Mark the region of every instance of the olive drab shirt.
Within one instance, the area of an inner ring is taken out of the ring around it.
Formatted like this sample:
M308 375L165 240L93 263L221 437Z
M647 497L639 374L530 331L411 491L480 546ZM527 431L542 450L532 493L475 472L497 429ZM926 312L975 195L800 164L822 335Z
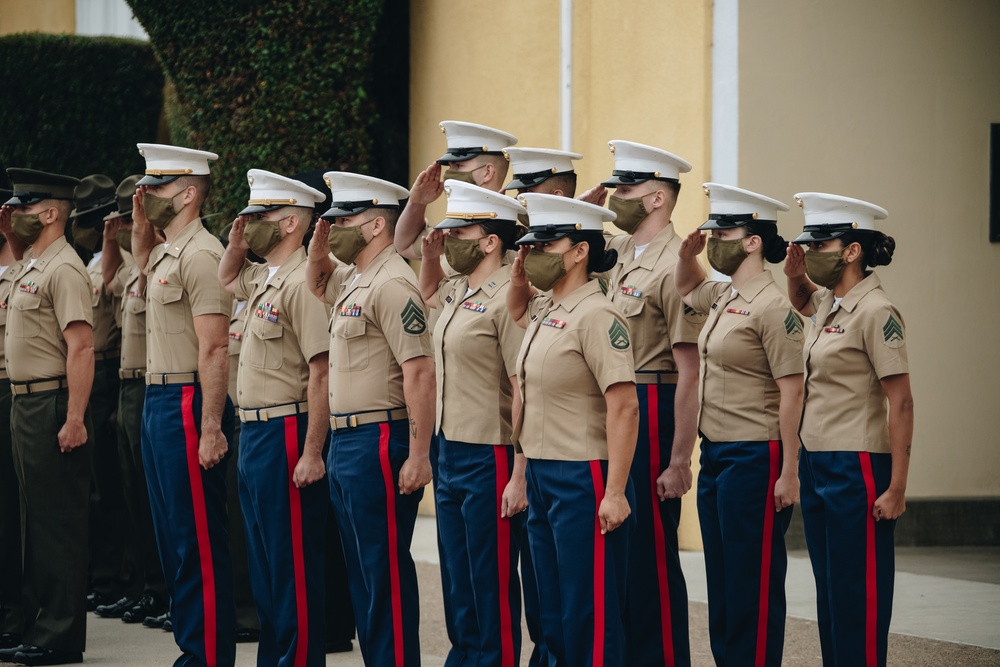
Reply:
M235 407L239 409L240 405L238 398L238 376L240 356L245 333L247 312L245 301L234 300L230 319L228 347L229 369L229 376L228 393Z
M64 238L58 238L36 259L25 257L8 301L5 347L8 374L13 382L25 382L66 376L67 345L62 334L69 324L79 321L92 325L91 291L86 269L79 257Z
M772 274L766 271L749 281L734 296L731 283L702 281L691 293L689 299L696 310L709 314L699 339L700 366L699 387L700 410L698 430L713 442L768 441L781 439L778 415L781 391L774 379L802 373L803 321L792 308L783 290L776 285Z
M120 295L121 356L120 369L138 369L145 370L147 361L146 328L146 293L140 286L141 272L133 262L123 262L117 271L111 285L112 291Z
M529 302L526 314L528 325L517 360L518 379L523 405L514 429L513 438L527 458L534 459L583 461L608 459L606 424L607 411L604 393L612 384L635 381L633 354L628 322L603 294L595 278L566 296L556 305L549 295L537 295Z
M7 319L9 299L12 291L16 284L15 279L21 270L22 262L18 260L12 260L11 264L4 267L0 267L0 379L7 378L6 363L4 357L4 341Z
M882 288L878 276L872 273L847 293L834 310L834 292L821 289L812 295L811 302L815 314L815 323L806 336L804 348L805 370L805 392L800 434L803 446L809 451L866 451L876 453L890 453L887 400L880 383L880 379L909 372L903 319Z
M467 277L443 281L437 292L437 309L440 313L433 335L437 388L436 429L451 441L494 445L510 443L512 428L512 389L509 378L516 375L516 362L524 332L511 318L506 307L506 296L510 280L510 265L505 264L485 279L481 286L469 294Z
M93 258L87 268L91 291L91 303L93 310L93 325L94 349L96 353L106 352L111 356L116 356L122 342L121 293L113 291L105 287L103 278L102 267L103 254L99 252ZM123 266L135 264L131 255L122 249Z
M223 251L222 244L203 225L200 219L195 219L182 229L172 243L154 245L147 267L147 336L147 370L153 373L189 373L198 371L198 340L194 327L194 317L211 314L230 315L231 296L225 291L218 278L218 267Z
M634 239L626 233L609 237L608 247L618 250L618 261L609 274L609 296L628 320L634 349L636 371L664 371L673 372L677 371L672 352L672 346L685 343L696 343L706 316L685 305L675 287L674 276L681 240L674 232L671 224L656 235L641 254L636 259Z
M246 301L246 323L240 356L237 392L240 405L245 408L260 408L307 401L310 359L329 350L328 325L329 317L327 308L310 292L305 283L306 253L305 248L299 248L278 269L270 279L268 265L246 262L237 279L235 293L237 299Z
M433 355L426 319L414 272L391 245L380 253L359 276L354 265L337 268L329 279L325 295L326 302L331 305L329 366L330 410L332 414L342 415L377 410L387 410L405 407L401 364L413 358Z

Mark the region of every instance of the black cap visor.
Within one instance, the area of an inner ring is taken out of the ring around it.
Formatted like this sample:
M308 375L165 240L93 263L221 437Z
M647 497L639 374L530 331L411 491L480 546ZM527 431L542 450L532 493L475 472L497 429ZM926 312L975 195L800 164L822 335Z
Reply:
M856 223L843 223L839 224L808 225L803 228L803 232L791 242L797 244L805 244L817 242L821 242L837 238L848 232L855 231L865 231L856 229Z
M753 214L711 214L708 221L707 221L697 228L700 230L716 230L731 229L741 227L751 222L755 222L776 224L776 220L767 220L758 218Z
M555 176L574 174L574 171L557 172L553 169L550 169L532 173L514 174L512 181L503 188L504 190L525 189L533 187Z
M401 208L401 204L385 204L379 203L374 200L363 200L359 201L333 201L331 207L319 217L328 220L341 217L350 217L363 212L371 208L387 208L396 209Z
M667 182L678 183L680 179L672 178L660 177L658 172L639 172L620 170L614 170L611 178L601 183L606 187L615 187L619 185L634 185L643 183L650 180L657 180Z
M524 245L538 243L545 243L557 240L580 230L578 225L548 225L544 227L531 227L526 234L516 241L516 245Z
M146 174L135 184L138 186L158 186L170 183L178 179L182 175L164 175L156 176L158 175Z
M515 226L518 223L514 220L487 217L471 218L465 218L447 217L434 227L434 229L451 229L467 227L485 222L495 222L508 223Z
M249 205L239 212L237 215L241 216L269 212L283 207L285 205L259 205L255 204L253 205Z
M483 147L464 147L462 148L449 148L444 155L436 160L437 163L443 165L454 162L463 162L479 155L502 155L502 151L491 151Z

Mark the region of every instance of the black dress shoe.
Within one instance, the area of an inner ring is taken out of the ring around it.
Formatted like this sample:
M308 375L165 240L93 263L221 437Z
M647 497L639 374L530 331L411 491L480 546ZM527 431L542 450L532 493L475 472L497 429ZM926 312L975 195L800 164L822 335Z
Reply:
M164 632L172 632L172 622L170 612L166 612L166 618L163 623L162 628Z
M249 628L237 628L236 633L236 643L255 643L259 641L260 635L260 630Z
M112 605L115 602L98 592L94 591L87 594L86 599L86 608L88 612L94 612L98 606Z
M0 636L0 649L9 649L19 647L21 644L21 639L20 635L13 633L2 633Z
M353 652L353 644L351 640L346 641L338 642L326 642L325 652L328 654L333 653Z
M66 651L54 649L48 649L37 647L23 647L13 656L13 661L20 664L33 666L40 665L56 665L82 663L82 652Z
M15 646L0 649L0 661L7 662L12 662L16 653L24 649L37 648L29 645L19 643Z
M164 623L168 618L168 612L165 612L157 616L148 616L141 622L145 627L154 628L162 628Z
M125 596L114 603L109 605L101 605L96 607L94 611L99 617L108 618L121 618L126 611L135 606L136 602L133 598Z
M156 617L164 614L167 610L167 606L152 595L144 595L121 615L122 621L126 623L137 623L142 622L148 617Z

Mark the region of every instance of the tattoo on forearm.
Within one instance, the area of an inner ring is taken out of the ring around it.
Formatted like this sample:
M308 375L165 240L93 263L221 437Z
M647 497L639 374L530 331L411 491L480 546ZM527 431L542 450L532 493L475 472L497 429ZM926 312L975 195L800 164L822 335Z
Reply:
M796 292L796 296L802 297L807 295L808 290L807 285L804 284L800 285Z
M911 445L907 445L905 449L905 452L907 456L909 456L911 452Z
M327 272L320 272L320 273L316 280L315 285L317 288L322 286L325 284L327 277Z
M417 427L416 422L413 418L409 418L409 425L410 433L411 437L416 437L417 433Z

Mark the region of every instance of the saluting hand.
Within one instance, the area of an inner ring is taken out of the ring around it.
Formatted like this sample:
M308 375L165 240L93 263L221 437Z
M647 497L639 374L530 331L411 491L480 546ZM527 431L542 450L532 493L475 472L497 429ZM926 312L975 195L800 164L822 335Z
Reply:
M245 251L249 250L249 246L245 239L245 231L246 225L249 220L249 216L239 215L233 222L229 235L229 245L236 250Z
M656 483L658 496L661 501L671 498L680 498L692 487L693 477L689 461L687 466L676 464L670 464L659 476Z
M293 484L299 489L304 488L318 481L324 477L326 473L325 466L322 456L306 451L301 456L293 471Z
M785 275L789 278L795 278L805 275L804 254L804 250L800 244L789 243L786 252L786 260L783 268Z
M438 260L444 251L444 243L445 235L442 230L432 229L421 241L422 259Z
M524 268L524 260L531 250L529 245L519 247L517 255L512 265L510 276L511 287L524 287L528 285L528 280Z
M142 195L147 186L139 186L133 196L133 208L132 217L133 221L132 236L133 255L140 257L147 255L155 244L155 233L153 228L145 214L142 199Z
M598 513L602 535L613 531L622 525L632 512L628 502L624 494L617 494L607 495L603 498L599 508Z
M122 222L122 218L115 218L105 221L103 235L104 240L109 241L116 240L116 236L121 227Z
M13 211L13 207L5 205L0 207L0 233L7 235L12 233L11 216Z
M697 257L704 249L707 243L707 236L703 231L697 230L693 230L682 242L678 253L679 259L692 259Z
M578 200L599 206L603 206L606 200L608 193L606 186L599 184L585 192L578 197Z
M87 442L87 433L85 425L82 420L72 420L67 419L57 435L60 450L64 453L67 453Z
M872 513L876 521L883 520L891 520L896 519L905 512L905 493L894 489L890 486L886 491L877 498L873 506Z
M316 222L311 240L308 249L308 258L315 261L329 256L329 239L330 223L326 220L320 217Z
M228 450L228 444L220 428L202 431L199 443L199 462L202 467L207 470L213 467L223 459Z
M404 463L400 470L398 486L401 494L408 495L421 489L427 485L432 480L432 471L429 460L426 456L420 457L409 456Z
M437 200L443 192L444 187L441 178L441 165L436 163L432 163L417 176L410 191L409 200L416 204L427 206Z

